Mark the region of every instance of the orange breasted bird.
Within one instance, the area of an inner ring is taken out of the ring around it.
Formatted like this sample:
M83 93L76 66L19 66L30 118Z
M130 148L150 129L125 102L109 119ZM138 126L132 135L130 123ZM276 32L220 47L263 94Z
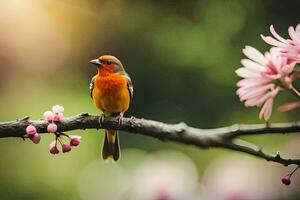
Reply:
M102 117L110 116L119 118L119 123L123 122L122 121L123 114L128 110L133 94L133 88L131 80L129 76L126 72L121 62L115 57L111 55L103 55L96 59L89 61L96 65L98 69L98 73L92 78L90 85L90 94L96 107L101 110L103 114L100 119L100 124L103 119ZM104 160L109 159L116 161L120 160L120 148L118 131L114 130L105 130L104 143L102 149L102 156Z

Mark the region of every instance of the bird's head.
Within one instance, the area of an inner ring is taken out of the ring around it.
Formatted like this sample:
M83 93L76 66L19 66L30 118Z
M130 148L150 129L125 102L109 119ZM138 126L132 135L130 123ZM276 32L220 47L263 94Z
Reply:
M115 57L111 55L103 55L96 59L91 60L90 62L98 67L98 71L100 72L117 73L124 72L124 69L122 63Z

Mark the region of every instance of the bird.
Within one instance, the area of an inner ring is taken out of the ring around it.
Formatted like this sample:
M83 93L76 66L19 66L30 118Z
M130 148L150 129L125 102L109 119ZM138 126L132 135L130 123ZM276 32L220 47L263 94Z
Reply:
M120 126L121 125L124 113L128 110L133 97L133 87L132 82L130 77L125 70L120 60L114 56L110 55L103 55L98 58L92 60L89 62L97 66L98 73L91 79L90 86L90 95L93 101L97 108L101 110L103 113L99 119L99 123L101 123L105 117L117 117ZM120 159L121 155L120 149L119 134L117 130L105 130L105 134L102 149L102 158L105 160L111 160L116 162Z

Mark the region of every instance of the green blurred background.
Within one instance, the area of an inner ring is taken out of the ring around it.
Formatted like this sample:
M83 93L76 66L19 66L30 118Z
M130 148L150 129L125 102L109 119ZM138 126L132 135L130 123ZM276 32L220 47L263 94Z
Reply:
M274 23L276 30L286 37L288 26L298 24L300 1L262 0L191 0L187 1L121 0L100 1L94 0L0 0L0 121L14 120L28 115L35 119L41 119L44 111L51 109L52 105L59 104L65 107L65 116L71 116L83 112L99 114L89 96L89 81L97 69L87 61L104 54L113 54L122 61L131 77L134 85L134 97L130 110L126 115L147 118L172 123L183 121L192 126L204 128L209 128L229 125L233 123L263 123L258 118L259 109L255 108L245 108L235 94L237 77L234 72L240 66L241 50L245 45L251 45L265 52L269 47L260 38L259 34L269 35L269 26ZM54 138L50 135L43 135L41 143L36 145L18 138L0 139L1 160L0 165L0 199L64 199L134 199L134 174L148 162L149 157L153 159L150 163L165 161L171 166L186 163L196 171L189 176L190 170L181 171L184 176L195 178L194 199L211 199L208 194L211 188L225 191L224 187L217 188L215 183L209 184L206 180L215 165L219 166L221 172L226 159L235 159L230 169L240 169L234 163L248 162L254 169L241 172L262 178L268 172L274 181L265 177L264 182L255 180L251 182L247 176L241 181L248 186L257 184L261 190L253 188L252 193L262 192L255 199L297 199L296 191L297 183L286 189L280 182L280 177L291 169L272 164L249 156L217 149L204 150L169 142L162 142L152 138L136 135L121 133L122 159L118 165L106 164L100 159L100 151L102 140L102 131L88 130L84 131L72 131L71 134L79 134L83 136L81 145L67 154L51 155L47 147ZM263 146L267 150L274 153L278 150L295 157L300 156L300 149L291 148L290 142L298 139L294 135L269 135L246 138ZM274 112L271 121L276 122L283 121L298 120L299 116L296 111L286 114ZM240 190L237 195L220 194L216 199L254 199ZM276 105L294 98L288 94L282 94L276 101ZM241 184L231 179L235 175L221 178L234 186ZM264 191L275 195L263 196ZM156 173L153 166L153 171L149 170L146 174ZM172 200L177 198L167 197L162 200ZM139 176L143 180L143 175Z

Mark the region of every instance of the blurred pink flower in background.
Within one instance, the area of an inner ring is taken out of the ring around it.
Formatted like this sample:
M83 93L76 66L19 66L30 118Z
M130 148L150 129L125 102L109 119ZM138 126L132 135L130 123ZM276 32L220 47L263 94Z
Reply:
M199 187L197 169L193 161L184 154L177 151L162 151L155 153L148 154L143 151L135 149L125 149L123 153L127 155L116 165L111 163L105 163L98 159L85 168L79 176L78 181L78 189L82 200L96 200L100 199L119 200L201 200L202 198L199 194Z
M261 35L262 39L267 43L273 46L275 46L277 51L283 56L287 58L288 59L288 63L295 62L300 62L300 24L298 24L295 28L291 26L288 28L288 32L291 39L285 39L278 34L275 30L272 24L270 27L270 31L274 37Z
M145 160L134 172L132 178L130 178L131 182L130 199L135 200L181 200L186 199L191 200L195 198L196 189L198 189L197 177L198 177L196 169L192 161L188 158L182 154L178 153L177 160L166 160L152 157Z
M243 53L249 58L240 60L243 67L236 70L237 75L243 78L242 80L238 81L237 85L239 88L237 91L237 95L239 96L240 100L245 102L245 106L248 107L255 106L260 107L262 106L259 116L261 118L263 118L267 121L271 117L273 104L274 99L281 89L289 88L291 84L291 80L289 76L294 68L294 64L288 63L288 59L284 57L279 56L277 52L272 48L270 52L266 52L264 55L256 49L250 46L246 46L243 50Z
M286 187L281 183L282 169L286 170L287 169L275 164L273 165L264 161L259 161L249 160L249 157L241 158L243 157L232 157L218 160L209 167L207 169L203 177L202 184L202 189L204 200L262 200L285 199L289 194L285 193Z

